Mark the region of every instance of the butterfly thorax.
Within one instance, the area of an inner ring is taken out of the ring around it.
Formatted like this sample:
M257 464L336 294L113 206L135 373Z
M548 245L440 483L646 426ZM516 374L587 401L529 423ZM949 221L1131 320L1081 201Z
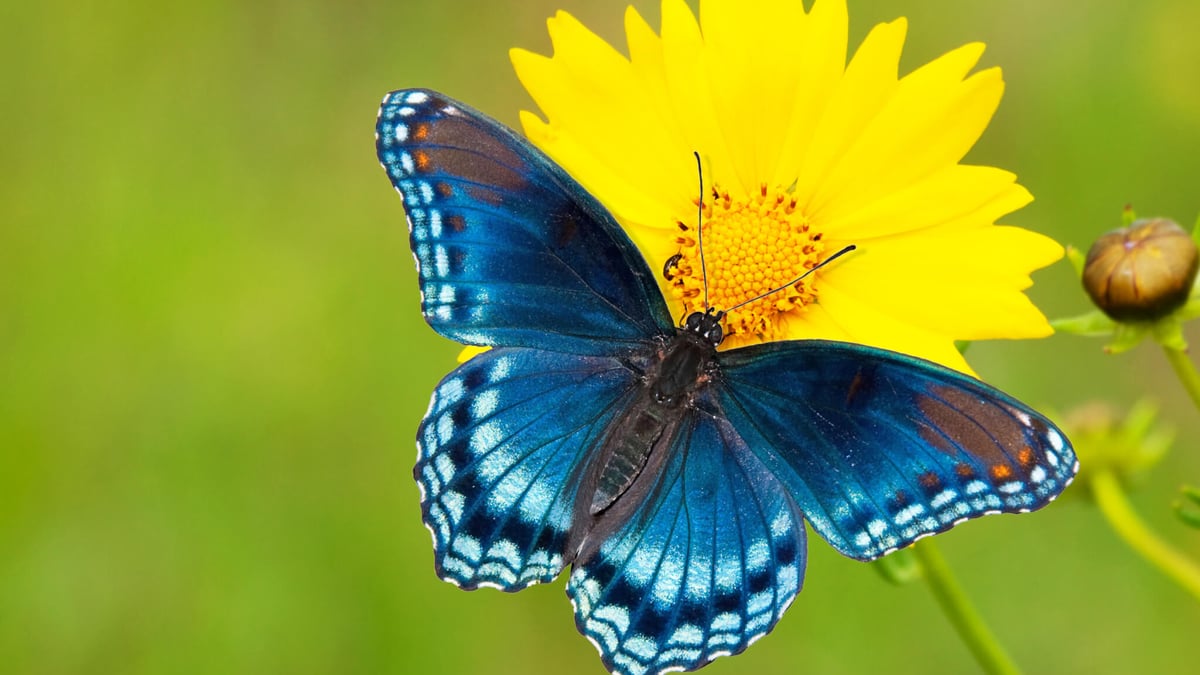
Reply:
M656 402L668 408L676 407L702 383L702 378L712 360L716 347L721 341L722 333L718 315L693 313L665 348L656 373L646 380Z
M721 341L720 315L695 313L660 348L642 378L642 384L625 412L606 429L602 447L586 473L575 510L577 533L619 526L627 515L644 499L676 436L681 422L696 393L707 383L715 365L716 346ZM584 540L597 540L591 533L575 545L582 546ZM591 526L579 526L589 519Z

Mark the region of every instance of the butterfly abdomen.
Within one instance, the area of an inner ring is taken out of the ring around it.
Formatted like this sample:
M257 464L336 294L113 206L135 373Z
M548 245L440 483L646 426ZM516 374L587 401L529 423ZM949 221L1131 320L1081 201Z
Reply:
M629 414L619 421L619 425L612 430L607 441L613 446L608 453L608 461L598 462L599 471L589 510L592 516L598 515L625 493L641 471L654 447L678 416L673 410L674 406L665 406L642 393L642 399Z

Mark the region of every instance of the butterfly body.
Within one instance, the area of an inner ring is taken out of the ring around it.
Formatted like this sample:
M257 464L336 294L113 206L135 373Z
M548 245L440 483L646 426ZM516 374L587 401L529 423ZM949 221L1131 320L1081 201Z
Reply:
M1052 501L1074 477L1078 465L1067 439L1049 420L1018 401L971 377L920 359L866 346L821 340L781 341L721 351L721 311L695 313L677 326L646 262L607 210L549 158L501 124L434 91L405 89L386 96L376 126L378 157L404 202L425 318L435 331L458 342L492 348L456 368L439 383L418 429L416 467L423 519L433 537L437 575L464 588L493 587L508 591L551 580L571 566L567 587L579 627L614 673L644 675L699 668L718 656L739 653L773 627L801 588L806 557L805 520L835 549L854 559L870 560L975 517L1035 510Z
M642 503L675 439L685 415L693 413L696 394L716 372L716 349L721 337L720 322L711 314L694 313L674 335L642 360L648 363L633 400L606 431L593 459L587 464L574 512L574 537L567 543L567 558L578 562L587 561L595 550L586 544L603 541L611 532L611 526L623 524L628 518L629 507L635 508Z

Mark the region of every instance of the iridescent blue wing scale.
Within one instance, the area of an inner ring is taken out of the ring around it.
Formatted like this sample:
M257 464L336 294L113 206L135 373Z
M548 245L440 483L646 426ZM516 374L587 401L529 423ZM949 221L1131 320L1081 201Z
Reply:
M615 358L567 355L523 348L495 348L475 357L448 375L435 390L429 410L418 431L418 459L414 473L421 489L423 517L434 538L436 570L441 578L467 589L488 586L513 591L555 578L562 569L579 474L579 465L615 414L623 407L636 383L635 375Z
M873 559L971 518L994 513L1032 512L1053 500L1072 479L1079 465L1064 435L1050 421L1027 406L973 378L929 362L860 345L813 340L764 344L721 353L720 404L733 424L794 496L816 531L841 553L860 560Z
M549 158L504 126L460 103L428 90L405 90L387 94L380 109L376 132L377 153L392 183L402 195L410 227L410 241L417 264L425 318L438 333L464 344L522 346L593 355L617 353L673 330L673 323L646 261L603 207Z
M645 501L626 524L604 542L590 559L576 561L566 589L575 607L577 628L595 644L609 670L626 675L644 675L697 668L719 656L739 653L772 628L800 589L806 560L803 514L780 483L727 421L702 409L690 411L667 455L667 463Z

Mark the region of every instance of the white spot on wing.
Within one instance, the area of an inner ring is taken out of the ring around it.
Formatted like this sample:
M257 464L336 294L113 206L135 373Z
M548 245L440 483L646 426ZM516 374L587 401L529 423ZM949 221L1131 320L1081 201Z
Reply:
M1001 493L1008 494L1013 494L1021 491L1023 487L1023 482L1019 481L1011 481L1001 485L997 488Z
M464 391L463 381L459 378L453 378L444 381L438 389L438 395L444 399L446 403L453 403L458 401L463 397Z
M444 278L449 277L450 273L449 266L449 258L445 247L439 245L434 247L434 264L435 270L438 276Z
M945 505L954 499L957 495L956 491L952 489L945 489L937 495L931 500L931 506L935 509L940 509Z
M471 435L470 440L470 449L474 456L478 456L482 455L497 447L501 442L503 435L502 429L496 423L488 422L478 426Z
M924 512L925 508L922 504L913 504L904 508L896 515L895 519L896 525L905 525L914 518L920 515Z
M1052 428L1047 431L1047 438L1054 449L1060 452L1064 449L1065 445L1062 435Z
M491 380L495 382L504 380L508 378L511 370L512 360L507 357L502 357L494 360L492 366L489 376Z
M448 444L453 437L455 430L455 425L450 415L442 415L437 420L435 429L437 440L440 445Z
M485 418L492 414L498 407L498 390L491 389L478 394L471 400L471 409L472 415L476 420Z

